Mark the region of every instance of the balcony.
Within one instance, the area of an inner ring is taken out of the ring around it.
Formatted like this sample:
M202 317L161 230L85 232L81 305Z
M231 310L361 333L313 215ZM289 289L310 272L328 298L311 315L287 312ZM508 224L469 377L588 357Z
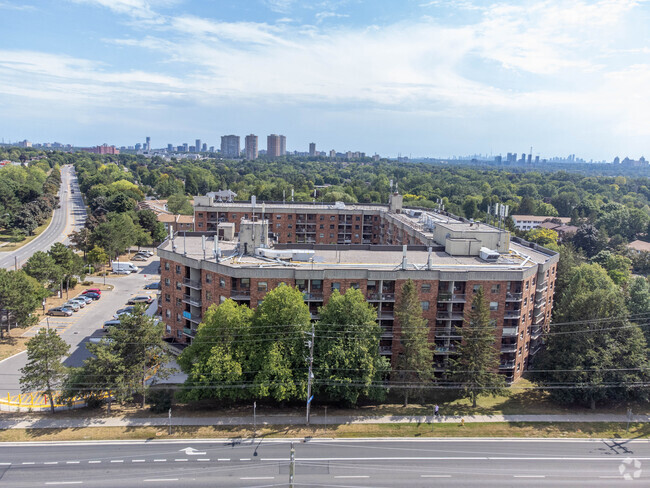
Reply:
M190 328L183 328L183 333L185 336L192 337L192 338L195 337L196 331Z
M303 292L303 299L306 301L323 301L323 293L321 292L314 292L310 293L306 292Z
M516 319L520 317L521 315L521 310L506 310L504 314L504 319Z
M319 320L320 316L319 314L314 312L310 312L310 319L313 320Z
M514 336L518 335L519 331L518 332L518 327L503 327L502 330L502 336Z
M189 295L184 295L183 298L182 302L188 304L198 307L201 307L202 305L201 299L192 297Z
M393 292L389 293L384 293L384 291L381 295L381 300L384 301L394 302L395 300L395 295Z
M394 318L394 312L392 311L380 311L378 314L378 318L381 320L393 320Z
M522 301L523 297L523 293L519 292L520 293L515 293L507 292L506 295L506 302L515 302Z
M536 288L536 294L540 294L547 290L547 282L543 282L543 283L538 285Z
M454 328L449 329L445 329L435 331L435 338L438 339L458 339L462 337L462 333L460 329Z
M542 346L541 344L538 344L533 347L532 346L529 352L529 355L535 355L540 350Z
M385 355L392 355L392 347L390 346L379 346L379 350L380 354Z
M465 303L466 299L466 295L464 294L459 294L443 293L438 296L438 302L450 302Z
M384 339L390 339L394 337L394 335L392 329L382 329L381 338Z
M449 354L455 354L457 349L453 346L448 346L450 347L444 346L436 346L434 352L436 354L440 354L444 355Z
M250 300L250 290L231 290L230 294L230 298L234 300Z
M501 370L505 370L514 369L515 367L515 361L504 361L506 362L501 362L499 365L499 369Z
M192 314L188 311L184 311L182 315L183 317L184 318L196 324L200 324L202 320L202 316L199 314Z
M505 344L507 345L502 344L501 347L501 353L513 353L517 352L517 345L515 344Z
M197 290L201 290L202 286L200 281L193 280L186 278L183 280L183 284L188 287Z
M368 301L380 301L393 302L395 301L395 297L394 293L368 293L366 297Z
M438 312L436 316L437 321L438 320L463 320L465 315L461 312L446 312L442 311L444 312Z
M543 329L541 325L537 325L533 327L531 331L531 339L536 340L534 339L538 339L541 335L543 331Z

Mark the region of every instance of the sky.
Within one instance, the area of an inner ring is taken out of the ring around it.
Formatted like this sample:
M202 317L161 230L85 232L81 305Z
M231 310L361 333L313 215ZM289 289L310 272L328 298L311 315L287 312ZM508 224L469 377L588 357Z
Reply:
M310 141L320 150L358 151L385 156L446 157L454 155L534 152L542 158L568 155L597 160L650 155L650 0L545 1L399 0L0 0L0 137L7 141L62 142L84 147L103 143L131 146L151 136L153 148L197 140L219 147L222 134L258 135L260 149L266 148L266 134L285 134L288 150L307 151Z

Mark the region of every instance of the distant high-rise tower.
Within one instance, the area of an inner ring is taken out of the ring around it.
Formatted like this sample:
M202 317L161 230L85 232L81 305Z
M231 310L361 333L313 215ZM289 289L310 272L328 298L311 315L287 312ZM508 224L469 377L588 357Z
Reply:
M201 151L203 152L207 152L208 150L207 143L203 143L202 146Z
M258 158L258 136L254 135L255 134L250 134L245 137L245 156L247 160L254 160Z
M151 150L151 146L150 142L151 138L148 136L147 135L146 140L145 146L144 148L147 152Z
M312 142L312 143L309 144L309 155L313 157L314 156L316 156L316 144Z
M201 139L196 139L195 142L195 152L197 152L197 153L201 151Z
M167 147L167 151L169 152L173 152L173 144L168 144Z
M229 158L239 158L240 154L240 137L235 135L226 135L221 137L221 156Z
M280 157L286 155L286 137L282 135L270 134L272 135L267 136L267 156L272 157Z

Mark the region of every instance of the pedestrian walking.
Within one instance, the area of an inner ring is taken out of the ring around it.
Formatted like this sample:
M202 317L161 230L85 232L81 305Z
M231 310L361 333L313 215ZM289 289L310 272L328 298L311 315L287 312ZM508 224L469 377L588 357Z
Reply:
M439 406L436 404L434 408L434 413L435 417L439 417Z

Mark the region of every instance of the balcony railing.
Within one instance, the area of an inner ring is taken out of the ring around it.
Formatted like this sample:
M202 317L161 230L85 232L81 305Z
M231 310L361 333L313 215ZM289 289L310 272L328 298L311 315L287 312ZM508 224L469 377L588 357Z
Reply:
M199 307L201 307L202 303L200 298L195 298L189 295L184 295L183 298L183 303L185 303Z
M234 300L250 300L250 290L231 290L230 294L230 298Z
M200 281L193 280L186 278L183 281L184 285L186 286L200 291L202 286Z
M531 331L531 339L536 339L540 337L543 331L543 330L542 326L537 325L533 327Z
M545 283L539 284L536 288L536 293L539 294L543 293L547 288L547 282L543 282Z
M515 361L504 361L506 362L501 362L499 365L499 369L514 369L515 365Z
M463 313L459 312L438 312L436 316L437 321L438 320L462 320L465 318L464 317Z
M453 346L448 346L450 347L444 346L436 346L435 349L434 353L437 354L455 354L457 349Z
M517 345L515 344L505 344L507 345L502 344L501 347L501 352L504 353L512 353L517 351Z
M443 293L445 294L440 294L438 297L438 302L465 302L466 300L466 295L464 294L457 294Z
M190 337L195 337L196 331L190 328L183 328L183 334Z
M368 293L367 296L367 300L372 301L394 301L395 297L394 293Z
M394 335L392 329L382 329L381 337L382 339L389 338L393 338Z
M306 301L322 301L323 299L323 293L321 292L315 292L309 293L307 292L303 292L303 299Z
M514 336L518 335L519 331L518 332L518 327L503 327L502 332L502 336Z
M520 317L521 315L521 310L506 310L504 314L504 318L507 319L515 319Z
M202 316L199 314L192 314L188 311L184 311L182 315L183 317L184 318L196 324L200 324L202 321Z
M454 328L450 328L452 329L447 329L437 330L435 333L435 337L438 338L458 338L462 337L462 333L460 329Z
M523 293L519 292L520 293L515 293L507 292L506 295L506 302L513 301L522 301L523 297Z
M530 355L535 355L541 349L542 345L540 344L530 348L529 356Z
M395 319L394 318L394 312L392 311L382 311L378 313L378 318L384 320L388 319L389 320Z
M392 355L392 347L390 346L380 346L379 349L380 354L391 355Z

